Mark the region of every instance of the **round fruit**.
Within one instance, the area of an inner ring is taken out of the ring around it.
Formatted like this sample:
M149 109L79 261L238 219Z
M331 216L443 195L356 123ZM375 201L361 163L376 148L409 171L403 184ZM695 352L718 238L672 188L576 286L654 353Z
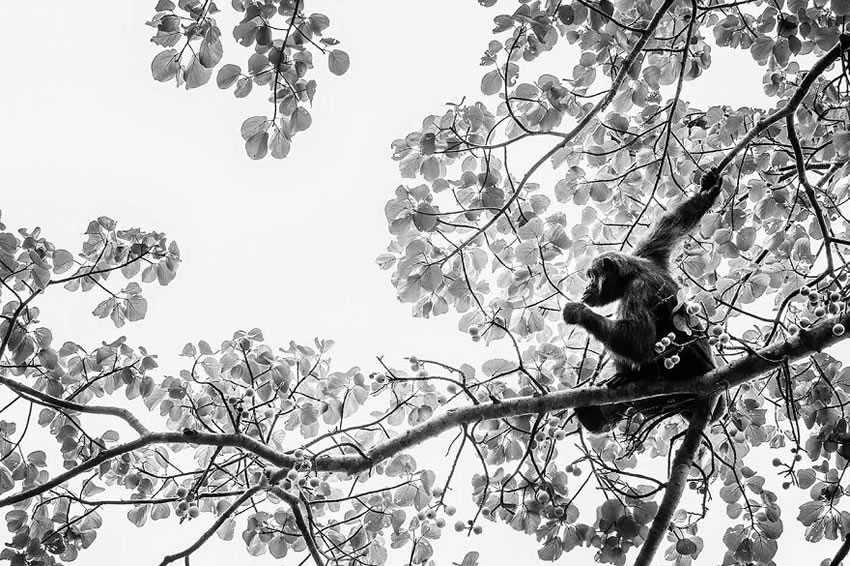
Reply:
M475 525L473 528L473 530L474 534L478 535L482 534L483 530L483 527L480 525Z
M723 327L719 325L715 325L713 326L712 326L710 331L712 335L717 337L721 336L724 332Z
M832 328L832 331L834 335L839 336L843 335L845 333L845 329L844 325L840 323L836 323Z
M806 296L810 295L811 291L811 289L807 286L802 286L800 290L801 295Z
M465 523L462 521L458 520L454 525L454 527L455 531L460 532L464 531L466 527Z
M193 519L198 517L200 515L200 511L198 507L190 507L188 510L188 516Z
M445 509L445 513L450 516L454 515L456 512L456 508L453 506L446 506Z
M180 498L185 498L188 492L188 491L185 487L181 487L177 489L176 496Z
M826 313L826 309L823 307L817 307L813 312L814 316L819 317L823 317Z

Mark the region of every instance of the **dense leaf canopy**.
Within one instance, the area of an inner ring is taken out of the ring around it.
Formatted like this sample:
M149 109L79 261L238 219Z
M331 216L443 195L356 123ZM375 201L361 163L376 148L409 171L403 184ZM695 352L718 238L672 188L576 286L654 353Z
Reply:
M598 562L649 564L655 556L687 566L709 545L724 545L723 564L772 564L788 519L802 522L808 542L850 536L850 513L840 505L850 452L850 372L828 347L846 338L850 232L847 204L850 187L850 45L848 0L724 0L554 1L479 0L496 24L481 58L481 91L422 119L422 127L391 143L403 181L384 207L392 241L378 260L417 317L458 313L460 336L475 341L505 341L514 355L475 367L415 358L345 371L329 367L330 340L274 348L259 330L239 331L220 344L190 343L181 350L187 364L174 375L160 372L154 357L120 339L89 350L72 342L58 344L39 322L38 297L54 288L102 294L93 314L119 326L146 316L143 283L169 284L180 262L180 250L161 233L121 229L105 216L90 223L81 253L73 254L42 238L39 230L0 233L0 385L30 408L27 423L0 421L0 501L12 539L0 556L16 565L70 562L99 535L102 506L126 505L128 521L206 521L204 534L161 564L186 559L210 538L241 538L250 555L305 553L317 564L383 565L398 547L411 565L432 563L433 545L447 526L475 535L488 521L500 521L537 538L542 561L588 546ZM612 390L600 386L613 371L609 355L585 333L562 322L561 307L581 294L590 260L604 250L630 251L655 217L684 198L709 170L723 175L721 199L671 261L687 314L678 324L696 337L708 334L723 367L697 379ZM269 88L270 115L247 118L241 132L250 158L287 157L294 134L311 126L313 55L322 55L335 76L349 70L349 56L326 34L329 18L306 12L303 0L233 0L235 41L252 51L245 67L221 63L224 51L215 2L159 0L150 25L156 28L152 78L196 88L210 80L244 98L257 86ZM676 394L683 398L720 392L729 402L728 414L712 424L704 416L632 415L606 434L586 435L570 417L575 406ZM686 99L712 66L712 49L734 49L759 63L772 108L694 107ZM456 434L451 461L471 452L481 467L470 479L475 515L458 519L447 493L466 485L453 466L440 476L414 459L409 449L445 431ZM725 533L699 532L709 499L722 501L729 520ZM28 450L24 437L37 425L57 440L48 450ZM768 476L805 502L789 516ZM773 468L755 464L757 451L775 451ZM115 428L91 433L94 417L111 419ZM469 553L462 566L475 566L476 554Z

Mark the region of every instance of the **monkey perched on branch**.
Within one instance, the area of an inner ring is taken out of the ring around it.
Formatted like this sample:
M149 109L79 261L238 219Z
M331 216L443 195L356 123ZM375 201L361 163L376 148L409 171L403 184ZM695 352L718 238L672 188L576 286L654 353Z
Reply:
M701 375L717 366L706 338L690 336L674 326L679 286L670 274L669 263L673 248L693 230L716 201L722 185L722 177L713 169L702 176L699 190L676 207L662 215L630 253L606 252L595 258L587 272L588 282L581 301L568 303L562 311L565 323L581 326L604 345L614 360L616 371L608 386L621 385L639 380L678 379ZM670 399L654 399L648 401L576 408L575 413L582 426L590 432L600 432L621 419L630 407L646 410L659 409L671 404ZM616 300L620 301L615 320L601 316L589 308L609 304ZM655 346L660 343L664 345L664 350Z

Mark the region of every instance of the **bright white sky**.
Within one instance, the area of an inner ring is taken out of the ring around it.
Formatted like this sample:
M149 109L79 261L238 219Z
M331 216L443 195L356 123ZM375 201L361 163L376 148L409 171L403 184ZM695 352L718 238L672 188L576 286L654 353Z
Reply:
M316 336L335 339L334 359L337 370L356 365L372 370L377 354L399 366L411 353L457 363L496 355L457 331L455 316L426 320L412 319L409 306L398 302L388 276L373 262L388 242L383 206L401 181L390 155L390 142L417 128L426 115L443 111L445 102L479 97L480 57L489 39L495 10L483 10L473 0L338 2L308 2L308 8L331 16L331 34L352 57L351 71L342 78L330 77L322 60L311 129L297 136L288 159L251 162L244 153L238 128L245 117L268 112L264 93L238 101L212 84L190 92L153 82L148 65L158 49L148 41L153 30L143 24L152 15L153 1L102 4L95 9L87 2L61 2L39 11L38 19L7 26L0 36L3 102L0 112L0 171L2 220L10 229L39 226L60 247L78 251L88 221L105 214L125 226L161 230L179 243L184 259L176 280L166 288L145 286L149 307L147 320L117 329L88 315L102 297L55 292L42 303L42 320L58 338L94 345L122 334L160 356L163 374L175 374L185 365L176 355L187 341L220 342L237 329L261 328L272 345L311 341ZM208 522L199 520L177 529L174 517L135 529L122 516L126 509L110 513L95 545L80 556L79 564L149 565L189 544ZM715 53L716 71L684 95L701 106L724 102L734 106L761 103L761 74L747 55ZM466 539L450 533L436 545L439 565L461 560L465 550L479 550L482 565L537 562L534 539L485 521L485 535ZM226 544L215 539L192 557L192 564L273 564L271 557L251 559L238 539ZM224 25L225 62L243 63L245 49L232 44L229 28ZM468 476L455 483L460 514L469 505ZM568 77L575 62L566 60L546 71ZM423 454L442 460L445 442L423 448ZM591 561L589 552L562 559ZM786 510L786 527L794 522L794 508Z

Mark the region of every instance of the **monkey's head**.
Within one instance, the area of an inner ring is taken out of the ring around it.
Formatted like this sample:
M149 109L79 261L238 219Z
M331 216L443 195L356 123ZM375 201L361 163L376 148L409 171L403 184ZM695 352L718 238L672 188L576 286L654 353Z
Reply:
M618 252L607 252L595 257L586 273L588 282L582 296L582 301L589 306L602 306L619 299L623 296L628 282L633 276L635 272L634 258Z

